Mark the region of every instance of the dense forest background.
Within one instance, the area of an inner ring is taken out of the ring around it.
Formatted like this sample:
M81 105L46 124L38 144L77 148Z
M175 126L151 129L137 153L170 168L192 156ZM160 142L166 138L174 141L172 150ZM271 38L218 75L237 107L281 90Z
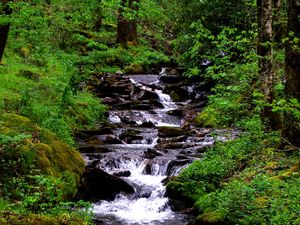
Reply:
M74 133L81 129L89 129L104 121L106 109L93 94L91 84L110 73L133 74L157 72L162 66L181 67L185 71L182 76L199 79L211 93L206 107L200 112L195 112L194 124L200 127L225 128L238 128L239 137L225 143L218 143L206 152L203 159L195 162L166 185L170 196L194 204L198 215L195 224L300 224L299 185L300 109L299 98L300 72L299 25L300 5L299 0L217 0L213 1L181 0L47 0L21 1L1 0L0 11L0 172L0 224L90 224L92 219L88 203L73 201L84 167L84 161L76 150ZM73 208L87 209L77 211Z

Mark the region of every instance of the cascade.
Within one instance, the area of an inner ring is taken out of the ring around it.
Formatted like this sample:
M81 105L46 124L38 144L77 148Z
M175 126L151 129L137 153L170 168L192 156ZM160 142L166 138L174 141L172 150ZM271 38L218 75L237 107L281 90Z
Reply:
M187 117L187 112L195 109L200 104L192 105L191 98L195 102L203 102L206 96L199 90L195 84L183 88L181 92L186 91L186 96L181 102L174 102L166 90L166 77L161 81L163 76L167 76L165 68L159 75L134 75L118 77L108 77L109 81L102 83L99 93L102 102L111 106L108 118L108 122L114 127L109 130L94 133L89 136L89 140L96 140L100 143L93 147L93 151L82 152L88 165L92 164L110 174L128 174L120 177L134 188L134 193L118 193L113 200L99 200L93 204L93 211L96 215L98 224L118 224L122 225L133 224L165 225L188 224L188 216L173 211L169 200L165 195L165 187L162 181L168 177L177 175L180 171L194 160L199 160L205 146L214 144L214 138L209 136L210 129L202 129L191 127L187 130L182 129ZM86 137L79 141L83 146L89 144ZM170 85L174 84L174 76L170 76Z

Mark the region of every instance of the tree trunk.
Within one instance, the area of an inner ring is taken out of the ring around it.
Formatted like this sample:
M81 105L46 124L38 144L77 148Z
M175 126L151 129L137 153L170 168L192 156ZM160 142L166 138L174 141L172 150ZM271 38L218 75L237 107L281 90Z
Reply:
M6 44L8 36L9 28L9 24L3 24L5 25L0 25L0 62L1 62L4 51ZM11 8L6 4L10 1L6 0L1 0L0 2L3 8L1 14L4 15L10 15L12 12Z
M285 33L284 19L282 17L282 8L283 8L282 4L282 0L273 0L273 9L274 7L273 14L273 36L276 43L281 43L281 39L284 37Z
M257 4L258 14L257 13L259 35L257 52L259 57L259 62L258 60L259 68L259 75L260 87L265 99L266 105L262 110L261 116L263 120L269 125L271 129L279 129L281 124L279 120L278 116L273 113L271 107L267 105L272 102L273 98L273 87L274 79L272 59L273 55L272 50L273 35L272 24L272 0L257 0Z
M300 100L300 49L299 51L300 45L299 41L296 43L290 44L286 46L286 58L285 62L286 84L286 98L295 98ZM288 13L288 32L293 32L295 36L290 39L298 38L300 38L300 24L299 20L300 12L300 0L289 0ZM285 121L284 134L287 139L293 144L300 147L300 129L297 125L297 120L290 114L285 114Z
M118 17L117 34L117 43L119 43L124 46L127 46L128 44L133 45L137 44L137 22L135 19L131 20L127 20L122 14L123 10L119 9ZM129 0L128 3L129 8L136 11L140 8L134 4L140 2L140 0ZM126 0L122 0L122 7L126 7L125 6L127 2Z

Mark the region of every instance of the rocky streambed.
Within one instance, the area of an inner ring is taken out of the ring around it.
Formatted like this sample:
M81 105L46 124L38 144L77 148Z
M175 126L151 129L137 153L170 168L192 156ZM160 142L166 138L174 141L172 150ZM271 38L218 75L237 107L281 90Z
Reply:
M86 160L87 167L79 197L83 199L94 201L93 210L96 216L95 224L118 224L122 225L131 224L168 224L177 225L188 224L190 217L179 212L174 212L172 203L165 195L164 181L170 177L175 176L185 167L195 160L200 160L202 155L206 148L214 143L216 139L223 140L234 137L222 136L222 131L217 131L219 135L215 138L210 135L211 129L193 127L191 122L196 113L205 105L207 95L200 83L189 83L177 76L176 72L163 69L161 73L156 75L109 75L101 77L93 86L93 90L110 109L107 117L109 121L98 129L80 132L77 136L80 151Z

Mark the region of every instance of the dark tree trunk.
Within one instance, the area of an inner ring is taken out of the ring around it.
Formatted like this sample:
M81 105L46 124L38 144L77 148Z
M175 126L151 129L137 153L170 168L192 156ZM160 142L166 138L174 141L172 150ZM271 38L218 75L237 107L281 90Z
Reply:
M127 20L122 14L123 10L119 9L118 17L117 34L117 43L119 43L124 46L126 46L129 44L133 45L137 44L137 21L135 20ZM128 3L129 8L136 11L140 8L134 4L140 2L140 0L129 0ZM127 0L122 0L122 7L125 7Z
M282 0L273 0L273 9L274 7L273 14L273 36L276 43L281 43L281 39L284 37L286 28L285 29L284 20L282 17L284 15L282 14L283 6Z
M286 98L295 98L300 100L300 50L299 52L300 45L299 40L297 44L290 44L286 46L286 59L285 63L286 81ZM300 38L300 24L299 20L300 12L300 0L289 0L288 13L288 32L293 32L295 37ZM297 125L297 120L290 113L285 116L285 121L284 134L287 139L293 144L300 147L300 129Z
M4 51L6 44L8 36L9 28L9 24L3 24L5 25L0 25L0 62L1 62ZM5 0L1 0L0 2L2 6L3 9L1 13L3 15L10 15L12 12L11 8L10 8L7 3L10 1Z
M267 104L270 104L274 98L273 93L274 76L273 69L273 62L272 58L273 56L272 47L273 39L272 20L273 22L272 13L272 0L257 0L257 6L258 12L257 14L259 35L257 51L259 58L259 74L260 88L264 96L266 104L262 110L261 116L263 121L264 121L269 125L271 129L281 129L281 123L280 119L277 115L272 112L272 108Z

